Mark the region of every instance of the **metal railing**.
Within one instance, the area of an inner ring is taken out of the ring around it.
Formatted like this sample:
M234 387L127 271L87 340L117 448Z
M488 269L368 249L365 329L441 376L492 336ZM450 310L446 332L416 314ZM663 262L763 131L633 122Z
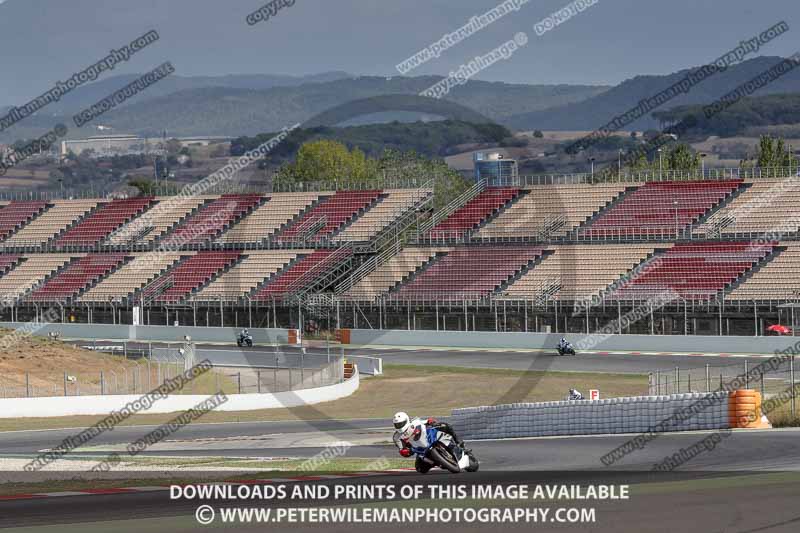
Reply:
M124 343L95 343L83 347L108 354L96 360L96 370L88 370L84 367L65 367L54 370L4 371L0 377L0 398L50 397L65 396L110 395L143 394L153 390L184 372L186 365L186 358L177 348L161 359L150 358L148 348L133 348ZM175 391L175 394L198 394L213 393L212 389L202 377L190 382L184 389Z
M518 186L560 185L615 182L624 183L636 183L658 181L722 180L733 179L755 180L762 179L784 178L797 175L800 171L800 167L796 167L708 168L699 168L691 170L654 170L611 172L612 171L589 173L552 174L544 174L525 176L520 176Z
M649 395L663 395L696 392L710 392L722 390L735 380L743 380L743 388L760 391L763 400L783 394L790 395L789 409L793 417L796 413L797 380L795 374L795 359L793 355L774 369L762 369L758 364L747 361L742 363L719 366L708 365L684 368L678 367L670 369L657 370L648 374Z
M476 184L464 192L440 210L433 214L433 216L419 226L419 232L420 238L449 216L468 202L479 195L486 187L486 180L479 180Z

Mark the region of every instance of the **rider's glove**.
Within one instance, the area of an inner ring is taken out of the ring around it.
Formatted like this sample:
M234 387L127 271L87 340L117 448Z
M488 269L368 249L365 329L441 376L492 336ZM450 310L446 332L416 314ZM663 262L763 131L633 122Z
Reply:
M427 425L431 425L436 423L436 419L432 417L429 417L426 422Z
M410 457L411 453L411 450L407 448L404 448L399 450L400 455L404 457Z

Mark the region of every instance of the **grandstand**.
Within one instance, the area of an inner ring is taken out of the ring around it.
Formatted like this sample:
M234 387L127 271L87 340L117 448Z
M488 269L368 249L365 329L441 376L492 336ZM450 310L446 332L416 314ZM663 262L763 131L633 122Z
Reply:
M800 296L800 244L796 244L800 199L793 180L726 178L703 180L540 184L490 188L475 186L430 217L431 187L159 197L14 200L0 204L0 292L6 316L33 316L47 305L63 306L71 320L130 321L135 308L148 310L140 319L162 324L177 318L184 322L222 321L221 313L232 313L234 322L247 315L248 323L296 323L300 316L323 317L339 326L360 324L433 327L441 305L460 309L459 327L513 329L550 327L554 331L587 330L591 318L568 312L576 303L591 302L592 321L611 320L664 292L674 295L641 332L670 331L724 333L784 317Z

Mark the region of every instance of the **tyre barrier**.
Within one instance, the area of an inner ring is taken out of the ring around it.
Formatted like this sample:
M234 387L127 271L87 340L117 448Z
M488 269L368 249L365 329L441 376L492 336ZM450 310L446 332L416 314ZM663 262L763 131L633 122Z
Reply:
M731 428L766 428L771 426L762 413L762 398L760 392L753 390L738 390L730 392L729 409L729 423Z
M712 430L746 427L764 427L761 418L761 397L754 391L735 391L731 393L721 391L709 393L691 393L662 396L627 397L598 400L563 401L512 404L454 409L449 421L465 439L485 439L554 436L683 431ZM746 419L748 425L739 425Z

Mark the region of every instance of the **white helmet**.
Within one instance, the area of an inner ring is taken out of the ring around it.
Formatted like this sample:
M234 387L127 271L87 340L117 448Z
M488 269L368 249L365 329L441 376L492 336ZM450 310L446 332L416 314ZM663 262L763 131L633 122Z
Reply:
M394 428L402 434L403 434L410 428L411 424L408 414L404 412L397 412L393 418L393 422Z

